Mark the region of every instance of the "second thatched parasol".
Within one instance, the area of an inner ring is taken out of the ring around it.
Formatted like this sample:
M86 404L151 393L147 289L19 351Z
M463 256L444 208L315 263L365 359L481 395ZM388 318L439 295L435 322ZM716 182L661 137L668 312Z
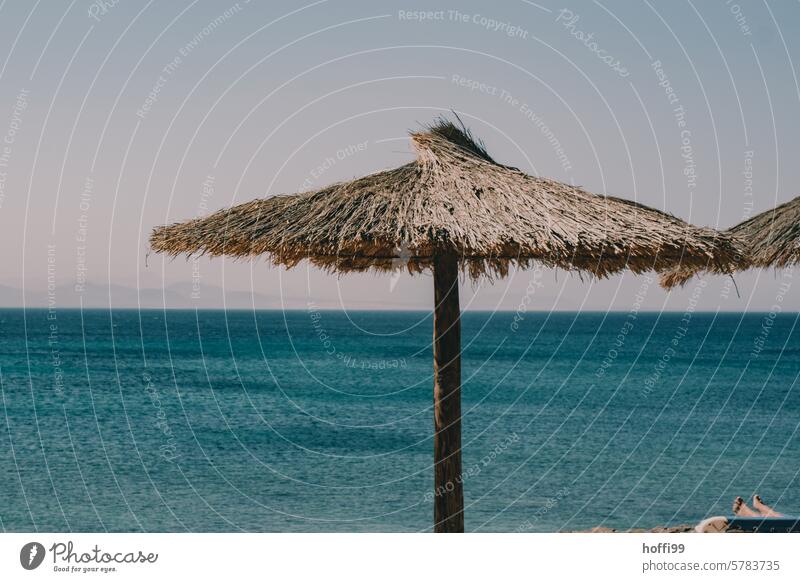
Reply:
M764 212L731 228L728 232L742 240L749 253L750 265L760 267L787 267L792 266L800 262L800 196L788 202L780 205L773 209Z
M800 196L770 210L761 213L725 231L729 235L735 238L747 252L738 263L737 270L744 270L753 267L773 267L778 268L794 266L800 262ZM669 271L662 276L662 283L668 286L685 283L697 273L697 268L682 264L680 268Z
M201 218L154 229L150 239L153 250L170 254L252 257L267 254L273 263L291 267L305 259L322 268L340 272L405 269L412 273L432 269L434 288L433 358L434 468L435 477L434 530L438 532L464 532L461 449L459 269L474 279L506 275L512 266L525 267L534 262L604 277L627 268L634 272L665 271L681 265L727 273L734 268L740 251L729 237L711 229L695 227L665 213L622 199L595 195L561 182L532 176L495 162L464 126L440 119L426 130L410 134L417 153L415 162L308 193L254 200Z

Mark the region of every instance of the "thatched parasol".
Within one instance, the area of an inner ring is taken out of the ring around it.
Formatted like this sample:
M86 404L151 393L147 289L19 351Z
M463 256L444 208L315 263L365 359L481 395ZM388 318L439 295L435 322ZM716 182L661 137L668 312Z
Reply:
M441 119L424 131L410 133L417 155L415 162L307 193L254 200L201 218L154 229L150 240L153 250L173 255L184 254L245 257L268 255L273 263L291 267L305 259L327 270L341 272L406 269L411 273L432 269L434 286L434 451L435 469L434 530L438 532L460 532L464 530L461 452L459 269L472 278L504 276L512 266L524 267L534 262L604 277L627 268L635 272L664 271L681 264L722 273L732 271L739 250L729 238L711 229L694 227L672 216L627 200L591 194L578 187L530 175L495 162L466 128Z
M788 202L780 205L773 209L761 213L725 231L729 235L736 239L741 247L748 252L738 263L737 271L753 267L790 267L800 262L800 196ZM669 286L683 284L696 274L696 268L685 265L662 275L662 283Z
M791 267L800 261L800 196L788 202L780 205L773 209L757 215L731 228L728 232L741 240L749 251L750 265L760 267Z

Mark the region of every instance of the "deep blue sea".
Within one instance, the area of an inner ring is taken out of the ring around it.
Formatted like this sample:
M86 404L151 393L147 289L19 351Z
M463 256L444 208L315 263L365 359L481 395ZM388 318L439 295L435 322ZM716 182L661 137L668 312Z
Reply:
M433 521L431 314L426 312L237 311L29 310L0 310L0 529L10 531L427 531ZM624 528L692 523L710 515L730 513L731 499L757 492L780 511L800 513L800 333L797 314L467 313L463 317L463 413L466 526L469 531L569 531L601 526Z

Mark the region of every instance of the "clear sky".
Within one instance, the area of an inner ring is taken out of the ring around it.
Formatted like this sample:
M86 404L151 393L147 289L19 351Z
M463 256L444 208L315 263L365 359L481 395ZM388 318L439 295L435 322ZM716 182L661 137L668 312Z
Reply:
M429 308L432 300L431 278L364 275L335 278L303 265L289 272L258 262L146 259L148 234L154 225L186 219L253 198L312 188L403 163L413 158L406 132L451 109L457 111L499 161L599 192L631 198L698 224L724 228L796 196L800 169L800 92L796 70L800 65L800 6L797 2L603 1L404 2L325 0L314 2L77 0L58 2L0 0L0 239L5 252L0 271L4 305L29 305L45 302L49 283L57 305L135 302L135 289L172 289L189 296L194 278L209 305L218 287L236 291L240 303L255 291L257 305L360 307ZM630 309L643 289L642 308L769 310L793 273L758 271L737 275L739 298L726 279L710 277L669 295L644 279L629 275L598 282L561 272L535 271L463 291L465 308L516 310L524 301L535 309ZM784 310L800 308L800 281L781 303Z

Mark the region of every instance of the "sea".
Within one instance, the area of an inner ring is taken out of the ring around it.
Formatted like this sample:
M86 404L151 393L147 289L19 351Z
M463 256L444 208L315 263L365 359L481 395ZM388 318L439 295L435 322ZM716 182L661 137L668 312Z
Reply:
M0 527L3 531L88 532L430 532L434 516L431 312L323 311L311 306L308 310L286 311L4 309L0 311ZM651 313L633 312L464 312L462 319L463 476L466 530L480 532L547 532L642 528L695 523L709 516L730 514L733 498L757 493L780 512L800 514L800 331L795 313Z

